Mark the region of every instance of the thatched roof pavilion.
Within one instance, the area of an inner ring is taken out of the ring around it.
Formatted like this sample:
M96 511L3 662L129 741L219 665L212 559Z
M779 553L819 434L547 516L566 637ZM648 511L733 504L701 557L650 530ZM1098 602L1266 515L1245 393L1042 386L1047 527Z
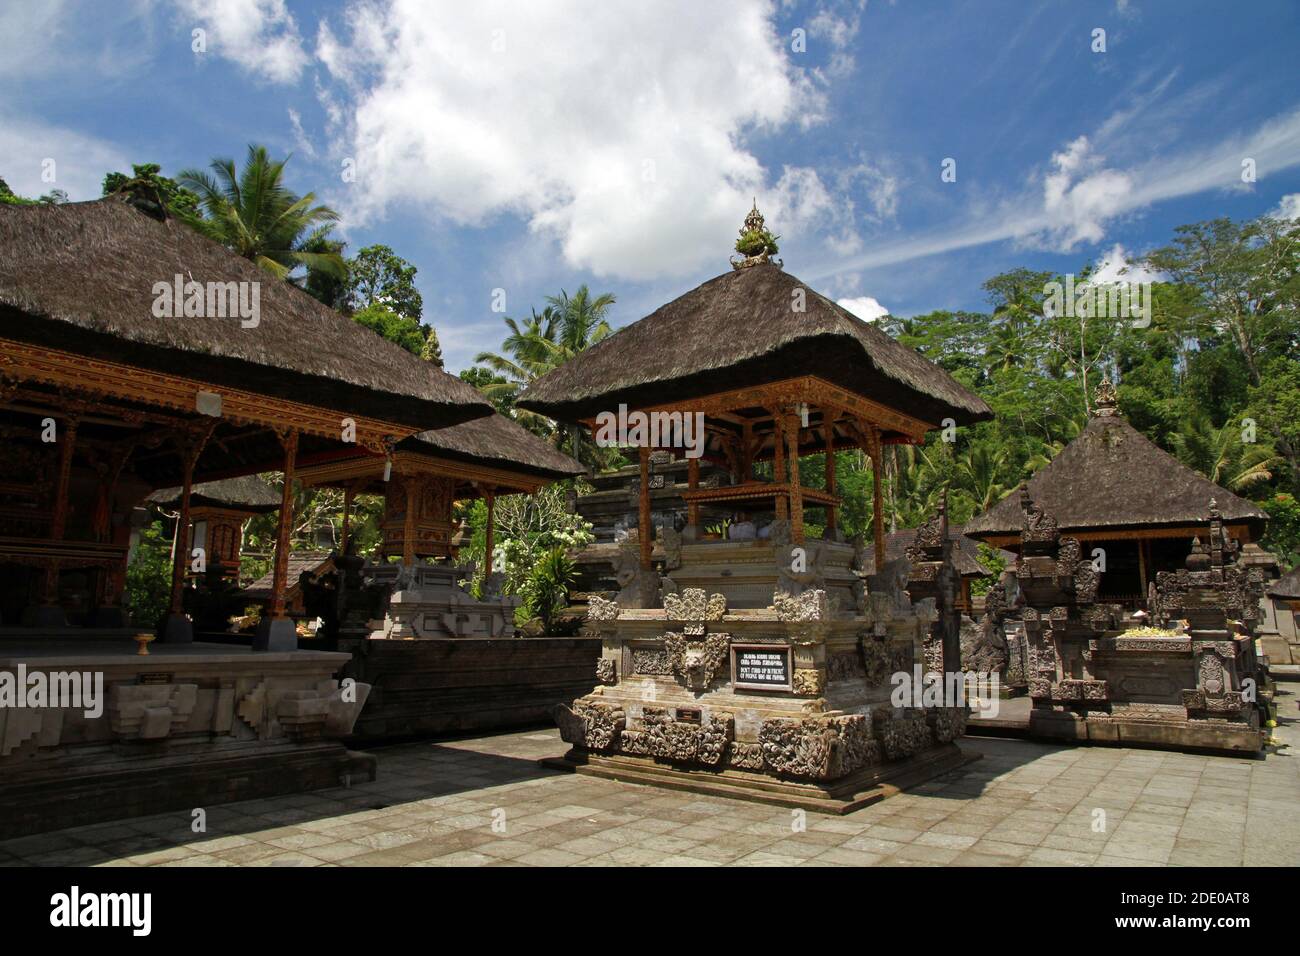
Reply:
M519 400L520 406L564 421L585 421L624 402L629 408L648 409L671 403L684 408L691 401L782 380L813 377L900 414L883 438L914 437L920 424L936 427L946 417L964 425L992 417L990 408L940 367L819 293L772 262L721 274L622 329L529 386ZM836 437L848 444L852 436L837 426ZM801 296L804 311L793 308Z
M176 374L211 384L333 410L340 414L361 414L413 430L448 425L489 414L491 407L474 388L393 344L174 219L158 221L116 195L99 200L58 205L0 206L0 329L5 339L161 373ZM172 284L178 274L186 282L257 283L260 313L255 326L241 321L239 317L158 317L154 313L156 283Z
M383 553L401 556L408 562L422 556L449 556L452 552L451 503L457 501L482 497L488 505L488 555L492 549L492 523L495 497L500 494L536 492L543 485L584 473L582 465L504 415L494 413L488 417L418 434L397 444L386 459L360 452L304 468L298 474L303 483L336 486L345 491L343 542L346 547L352 498L357 493L384 493L386 500Z
M865 448L879 466L881 444L923 441L927 432L949 421L964 425L992 417L988 406L939 367L804 284L763 253L733 263L733 270L699 286L622 329L531 384L519 398L520 406L563 421L583 423L599 433L600 419L623 410L666 418L704 416L704 455L726 464L736 480L727 488L698 489L698 458L693 456L689 489L683 496L691 510L690 528L696 528L700 503L775 505L777 519L789 519L793 541L803 541L803 504L825 508L831 535L836 533L834 473L828 466L825 489L802 488L796 462L801 455L854 447ZM650 567L649 496L642 494L640 530L643 569ZM643 491L648 484L651 440L639 443ZM753 481L752 464L772 460L774 481ZM763 232L763 216L753 209L740 233ZM878 484L876 549L883 558L884 537Z
M1260 537L1268 516L1261 508L1209 480L1148 440L1119 414L1113 384L1106 378L1098 388L1093 415L1082 432L1026 484L1033 503L1054 518L1060 531L1085 543L1085 553L1105 542L1110 579L1103 575L1102 590L1117 587L1116 580L1129 579L1122 596L1140 604L1156 571L1180 568L1194 537L1205 534L1212 500L1221 513L1226 532L1244 543ZM964 525L965 535L1018 552L1023 519L1020 491L1016 491Z
M242 477L195 484L191 490L191 507L196 509L205 507L230 509L254 514L274 512L280 505L280 493L255 474ZM163 507L172 508L179 506L183 491L179 486L160 490L148 496L147 502Z
M1268 588L1267 594L1271 597L1284 601L1300 604L1300 563Z
M411 435L488 416L493 408L476 390L368 330L175 219L149 214L126 192L93 202L0 208L0 423L11 452L0 463L0 561L41 577L40 586L10 588L10 594L40 593L39 603L21 608L23 621L61 624L61 572L92 571L75 576L81 593L70 603L91 606L97 623L119 621L130 524L123 519L137 501L155 489L180 485L178 529L190 529L193 484L280 469L286 478L280 495L275 577L283 593L295 467L362 450L382 456ZM188 547L176 547L173 563L172 610L167 639L192 639L180 602ZM260 649L293 647L293 633L275 600L269 618L284 640L259 642ZM16 613L16 598L1 614Z
M1083 431L1050 462L1028 481L1028 491L1036 505L1055 517L1060 531L1083 540L1134 537L1190 537L1203 533L1211 499L1215 499L1226 526L1235 537L1257 538L1268 517L1260 507L1222 488L1152 443L1119 414L1109 382L1098 391L1094 414ZM1018 493L1011 493L986 512L965 523L964 533L992 544L1017 547L1023 518Z

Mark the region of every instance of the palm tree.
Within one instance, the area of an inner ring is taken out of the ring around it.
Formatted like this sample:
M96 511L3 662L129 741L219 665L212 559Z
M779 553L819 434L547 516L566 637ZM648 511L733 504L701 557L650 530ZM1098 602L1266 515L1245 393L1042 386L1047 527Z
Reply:
M231 159L217 158L211 164L212 174L196 169L182 170L176 182L197 194L203 215L189 221L199 231L280 278L287 278L294 269L301 267L330 276L346 276L346 267L340 253L326 249L322 240L339 215L326 205L315 205L315 193L297 196L283 184L283 173L287 160L273 161L263 146L250 145L242 173Z
M1008 451L1004 448L993 452L988 446L978 445L971 448L965 456L957 461L955 475L958 488L969 495L974 502L976 514L983 513L1003 498L1011 488L1003 480L1007 473Z
M1178 431L1170 435L1170 443L1177 458L1185 464L1203 474L1216 484L1235 492L1244 490L1255 484L1271 480L1273 474L1271 469L1283 460L1267 444L1244 442L1241 426L1231 420L1216 430L1206 415L1194 415L1182 420Z
M547 304L540 314L535 310L522 324L509 316L504 320L510 332L503 344L503 353L481 352L474 360L505 376L507 381L486 386L482 389L489 398L513 398L531 382L563 364L613 332L605 315L616 300L612 292L593 297L584 283L572 297L563 290L557 296L547 296ZM517 414L522 424L536 428L539 423L546 423L556 444L587 465L603 463L604 456L581 428L556 429L546 418L518 409Z

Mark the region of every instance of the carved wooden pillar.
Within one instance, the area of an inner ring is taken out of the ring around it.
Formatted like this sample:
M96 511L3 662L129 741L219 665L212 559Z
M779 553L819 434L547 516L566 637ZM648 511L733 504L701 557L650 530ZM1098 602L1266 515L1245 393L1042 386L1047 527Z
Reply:
M351 509L354 491L352 483L347 483L344 488L343 510L340 535L340 552L346 554L349 542Z
M280 435L282 445L284 449L283 482L281 504L278 518L272 592L269 610L271 619L284 619L286 615L286 589L293 520L293 485L299 436L296 430L290 429Z
M790 505L791 539L794 544L804 544L804 521L801 482L799 467L799 452L800 418L796 412L785 416L785 435L787 444L790 491Z
M885 562L885 545L883 491L882 482L883 455L879 428L867 423L864 428L868 443L868 454L872 462L873 476L873 525L876 568L879 573Z
M63 435L60 445L60 455L54 497L50 530L50 539L60 541L64 538L69 501L70 478L79 420L76 416L68 416L63 427ZM46 609L58 606L59 592L60 564L52 560L46 564L40 602Z
M751 422L745 420L742 435L741 463L739 481L746 482L753 480L753 458L754 454L753 439L753 428Z
M639 447L639 469L640 469L638 522L640 555L640 565L643 570L649 570L652 565L652 551L650 493L649 482L650 472L649 467L651 450L647 444Z
M193 628L183 610L183 589L189 553L191 513L191 496L194 468L215 426L215 421L187 429L175 437L182 470L182 481L179 513L177 517L173 542L173 558L171 591L168 616L164 628L163 641L174 643L187 643L193 641Z
M404 477L405 510L404 515L403 548L403 564L408 565L414 564L415 558L416 515L417 499L417 481L414 475Z
M773 481L779 484L787 482L785 458L785 432L783 415L779 409L772 412L774 429L773 436ZM789 515L787 499L785 495L778 495L775 505L776 519L786 519Z
M688 489L692 490L699 489L699 458L688 458ZM688 503L688 523L698 536L699 514L699 504L695 501Z
M823 425L825 454L825 490L833 496L836 492L836 481L833 412L827 408L823 413L824 421ZM827 521L827 530L833 533L837 527L837 508L833 505L828 505L826 509Z
M484 491L484 498L486 506L485 553L484 560L485 564L484 575L489 575L493 573L494 535L494 514L495 490L490 488Z

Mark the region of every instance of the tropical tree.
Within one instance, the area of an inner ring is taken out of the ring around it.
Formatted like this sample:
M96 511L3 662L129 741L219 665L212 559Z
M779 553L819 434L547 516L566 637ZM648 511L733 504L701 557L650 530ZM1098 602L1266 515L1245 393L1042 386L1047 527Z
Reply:
M1216 429L1205 415L1194 415L1184 419L1179 428L1170 438L1174 453L1182 462L1200 472L1216 484L1235 492L1243 491L1253 486L1270 480L1273 476L1271 469L1283 460L1270 447L1262 442L1244 442L1242 425L1231 421Z
M211 173L189 168L180 173L176 182L198 195L202 214L190 221L201 232L279 278L287 278L297 268L338 276L346 275L346 267L340 254L330 251L312 251L339 216L331 207L317 204L314 192L299 196L283 184L286 160L272 160L263 146L250 145L242 172L231 159L217 158L210 163Z

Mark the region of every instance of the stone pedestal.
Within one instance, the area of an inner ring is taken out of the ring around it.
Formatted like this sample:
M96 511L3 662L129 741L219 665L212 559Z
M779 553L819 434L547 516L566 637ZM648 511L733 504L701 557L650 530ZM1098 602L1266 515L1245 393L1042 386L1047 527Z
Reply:
M822 541L821 556L791 555L768 543L719 542L682 545L677 581L714 581L716 589L689 587L663 592L662 607L635 609L595 598L589 609L589 627L601 636L600 685L590 694L556 708L556 720L572 750L553 766L604 776L832 812L846 812L970 760L952 742L963 734L968 712L964 706L926 706L910 695L894 694L898 675L918 680L930 619L913 608L903 588L908 576L905 559L853 588L852 549ZM742 544L753 552L739 584L724 573ZM753 584L765 575L778 586L765 606L755 606ZM732 607L727 592L749 601L749 607ZM828 585L845 599L830 597Z

